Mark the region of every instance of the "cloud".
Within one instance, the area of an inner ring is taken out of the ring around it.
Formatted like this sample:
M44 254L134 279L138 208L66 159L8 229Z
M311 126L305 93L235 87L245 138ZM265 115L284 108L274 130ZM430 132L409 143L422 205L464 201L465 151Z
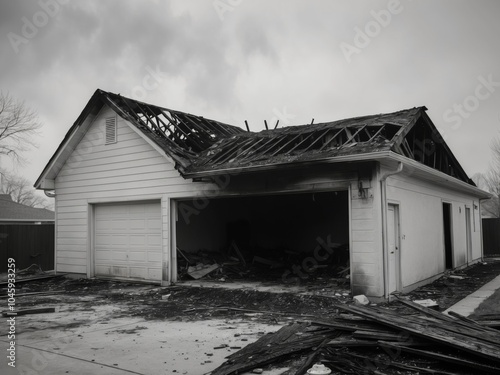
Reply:
M39 3L48 4L63 0L40 0L36 1L3 1L0 6L0 78L3 90L10 92L38 110L45 123L44 134L30 174L39 172L97 87L131 96L145 91L145 101L243 126L243 120L249 120L253 130L263 129L263 119L271 120L277 111L292 113L297 123L326 121L423 105L428 106L430 115L437 125L446 126L442 118L444 111L473 93L478 76L491 74L500 81L498 38L500 26L496 19L500 9L499 1L442 0L438 2L401 0L402 12L392 16L391 20L349 64L339 46L341 42L353 43L357 28L364 29L374 14L388 8L388 1L342 1L258 0L235 2L222 22L211 1L184 0L152 1L117 0L73 0L59 6L32 38L15 52L8 38L9 31L22 36L23 19L33 22L33 17L44 9ZM487 164L488 139L498 126L496 108L500 93L496 92L451 136L450 145L471 171ZM144 90L144 80L151 69L161 71L161 77L153 90ZM480 154L467 152L467 138L474 138L474 145L484 144Z

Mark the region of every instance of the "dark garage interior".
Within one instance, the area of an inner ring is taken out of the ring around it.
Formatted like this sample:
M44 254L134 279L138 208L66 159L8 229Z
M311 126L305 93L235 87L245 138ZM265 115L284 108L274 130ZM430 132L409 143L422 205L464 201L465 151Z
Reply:
M177 200L176 244L177 248L178 275L180 280L187 280L195 278L231 280L240 279L292 282L298 282L323 277L341 279L348 283L349 271L349 232L348 191L329 191L325 192L205 199Z

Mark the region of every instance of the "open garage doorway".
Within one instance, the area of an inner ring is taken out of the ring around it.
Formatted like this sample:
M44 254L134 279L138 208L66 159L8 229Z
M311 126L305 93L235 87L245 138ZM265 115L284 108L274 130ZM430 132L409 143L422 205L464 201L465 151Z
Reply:
M176 200L175 242L177 265L174 264L178 281L197 280L207 280L227 282L238 280L268 282L287 284L314 284L320 281L337 284L343 289L349 289L350 266L349 259L349 198L348 191L330 191L325 192L187 200Z

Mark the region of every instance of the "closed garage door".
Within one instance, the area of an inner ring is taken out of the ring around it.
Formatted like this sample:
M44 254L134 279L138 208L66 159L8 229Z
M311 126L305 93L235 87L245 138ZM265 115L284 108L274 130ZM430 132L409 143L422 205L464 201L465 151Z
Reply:
M96 276L114 277L155 281L161 281L162 254L161 243L161 209L159 201L144 203L99 205L95 206L95 225L94 250L95 272Z

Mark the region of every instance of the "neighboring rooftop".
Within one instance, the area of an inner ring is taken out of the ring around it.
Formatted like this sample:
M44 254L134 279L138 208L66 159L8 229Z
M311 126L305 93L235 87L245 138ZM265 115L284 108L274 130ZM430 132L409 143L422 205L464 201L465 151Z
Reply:
M0 194L0 222L33 221L55 221L55 213L49 210L41 208L35 208L31 207L18 203L14 202L9 194Z

